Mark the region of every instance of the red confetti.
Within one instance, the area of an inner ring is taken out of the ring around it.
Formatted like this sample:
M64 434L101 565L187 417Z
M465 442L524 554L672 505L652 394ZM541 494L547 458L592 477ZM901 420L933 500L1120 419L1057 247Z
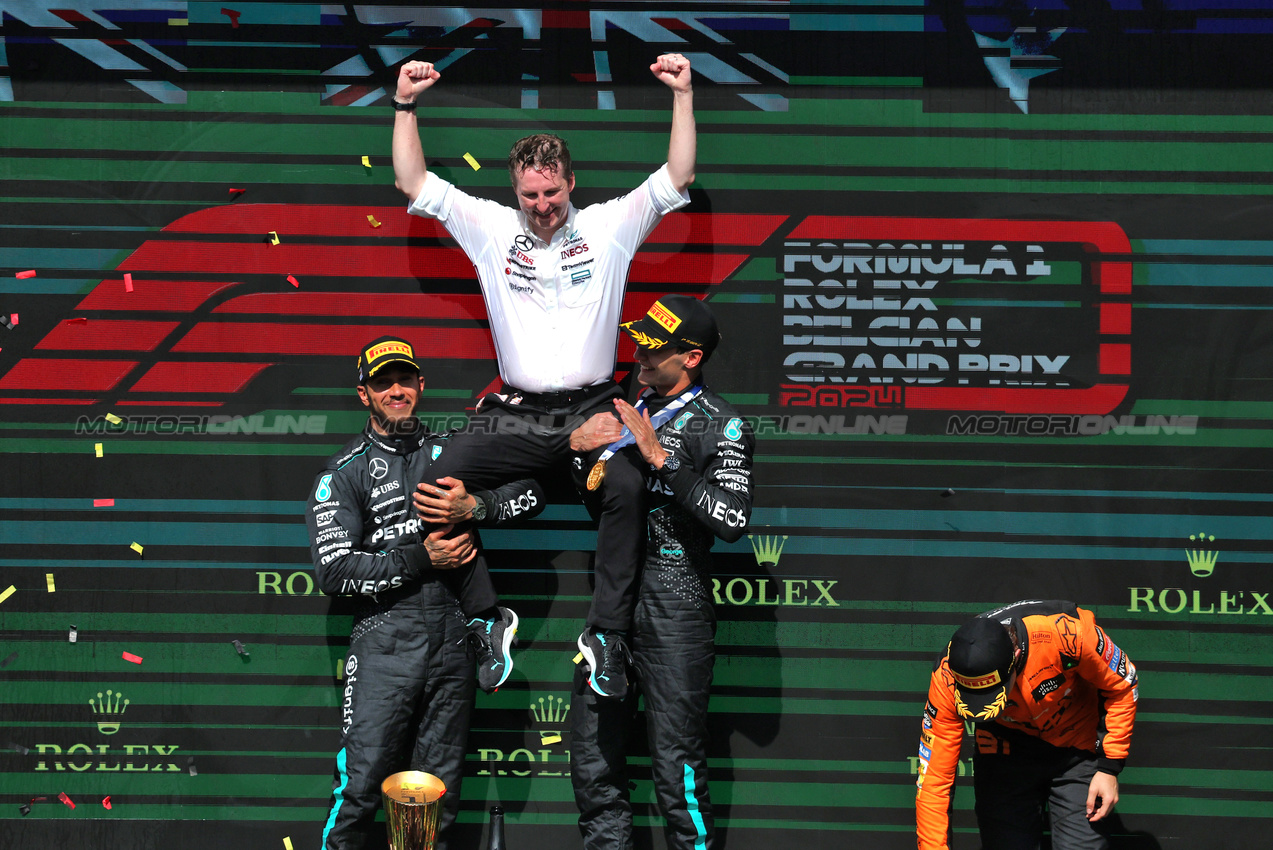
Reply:
M72 323L81 324L87 323L88 319L85 317L77 317L68 320L68 323Z
M229 188L228 193L234 195L245 193L246 189L242 188Z
M61 792L63 793L59 793L58 798L61 802L73 809L77 808L74 803L65 792Z
M104 499L93 499L93 507L113 507L116 501L112 498L106 498Z
M28 270L16 273L15 277L18 279L26 279L36 277L37 273L35 270Z
M296 278L292 275L287 275L287 281L295 287L299 288L299 283Z
M19 313L12 313L10 318L12 325L17 326L19 323Z
M125 292L133 292L134 290L132 277L131 273L125 273L124 278Z
M109 795L102 799L102 806L108 810L112 809L111 799Z
M141 657L128 652L123 652L121 657L125 660L137 664L141 664L143 660Z
M229 16L231 22L232 28L239 28L239 18L242 12L223 7L220 10L222 14Z

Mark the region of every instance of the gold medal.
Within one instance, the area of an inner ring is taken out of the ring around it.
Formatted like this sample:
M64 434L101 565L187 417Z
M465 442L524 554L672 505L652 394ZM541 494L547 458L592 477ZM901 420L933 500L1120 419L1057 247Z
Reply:
M599 489L606 475L606 460L599 460L593 466L588 475L586 484L588 491L595 491Z

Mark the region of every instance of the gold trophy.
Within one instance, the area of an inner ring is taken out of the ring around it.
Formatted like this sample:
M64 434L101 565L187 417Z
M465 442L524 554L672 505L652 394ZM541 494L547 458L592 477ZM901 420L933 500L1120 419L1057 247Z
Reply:
M446 792L445 784L436 776L420 771L403 771L389 776L382 784L381 789L391 850L432 850L435 844L437 828L442 806L441 800Z

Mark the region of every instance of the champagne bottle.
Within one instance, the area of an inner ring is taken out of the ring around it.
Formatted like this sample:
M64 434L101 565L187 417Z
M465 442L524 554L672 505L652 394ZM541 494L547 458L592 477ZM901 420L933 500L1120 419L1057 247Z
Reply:
M506 850L504 831L504 809L497 805L490 808L490 817L487 850Z

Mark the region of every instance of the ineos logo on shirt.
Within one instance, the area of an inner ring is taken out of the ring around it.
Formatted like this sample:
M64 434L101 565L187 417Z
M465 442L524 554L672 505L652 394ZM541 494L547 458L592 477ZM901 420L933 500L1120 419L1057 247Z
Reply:
M534 240L530 237L525 235L521 235L515 238L514 243L517 247L523 251L530 251L534 246Z
M388 463L382 458L373 458L369 464L369 471L372 478L378 480L384 477L388 472Z

